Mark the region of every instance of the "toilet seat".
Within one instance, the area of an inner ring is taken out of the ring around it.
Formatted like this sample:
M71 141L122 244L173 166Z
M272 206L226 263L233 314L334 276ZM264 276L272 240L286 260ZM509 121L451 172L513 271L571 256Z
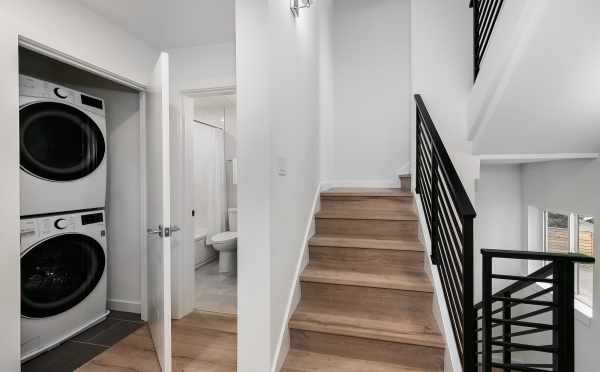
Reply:
M213 243L221 243L237 239L237 232L225 231L227 232L222 232L215 235L211 239Z

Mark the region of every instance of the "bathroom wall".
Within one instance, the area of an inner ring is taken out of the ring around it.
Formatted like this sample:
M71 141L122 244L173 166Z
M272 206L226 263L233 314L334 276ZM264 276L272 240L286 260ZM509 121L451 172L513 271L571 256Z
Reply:
M219 97L218 101L225 101L222 105L215 102L215 106L211 107L205 107L207 103L201 104L201 101L214 100L214 97L200 97L196 99L197 104L194 113L195 120L201 121L212 125L224 128L225 134L225 159L227 208L237 208L237 185L233 185L233 164L232 160L237 157L237 109L235 95Z
M237 111L236 104L231 104L225 107L225 154L226 166L227 204L228 208L237 208L237 184L233 184L233 159L237 157Z
M55 83L102 98L105 102L108 138L107 145L108 172L107 199L108 271L108 302L111 309L135 312L140 313L140 251L141 247L140 236L140 202L139 193L140 187L139 160L139 94L135 91L89 73L21 48L20 53L20 73Z

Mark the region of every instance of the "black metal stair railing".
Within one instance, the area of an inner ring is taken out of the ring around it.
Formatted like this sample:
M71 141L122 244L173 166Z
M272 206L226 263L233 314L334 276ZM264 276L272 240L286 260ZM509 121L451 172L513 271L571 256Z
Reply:
M474 313L478 326L473 339L477 340L475 367L484 372L490 372L494 369L506 372L514 371L537 372L574 372L574 362L574 267L575 263L594 263L594 258L578 254L558 254L538 252L499 250L482 250L483 259L482 278L482 301L474 306ZM531 260L542 262L544 266L527 276L501 274L494 271L494 259ZM536 358L544 363L534 363L514 362L513 353L524 351L542 354ZM514 283L494 293L492 289L494 280L508 280ZM536 341L523 337L537 335Z
M473 44L474 66L474 79L476 79L478 74L497 20L504 2L504 0L471 0L470 5L473 10Z
M416 140L416 193L420 195L420 200L425 217L431 242L431 259L433 264L437 265L446 304L448 308L454 336L461 358L465 372L472 372L475 355L473 336L476 323L473 310L473 223L476 213L430 116L421 95L415 95L417 113Z

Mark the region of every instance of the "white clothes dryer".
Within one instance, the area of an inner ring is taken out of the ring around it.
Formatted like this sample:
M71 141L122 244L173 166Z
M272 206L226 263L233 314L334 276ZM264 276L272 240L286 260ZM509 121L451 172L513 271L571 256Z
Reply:
M25 361L55 346L103 320L108 316L107 305L107 242L104 210L97 210L81 213L55 215L21 220L21 360Z
M105 207L107 174L105 106L103 100L89 95L48 82L20 74L20 150L21 216L30 216Z

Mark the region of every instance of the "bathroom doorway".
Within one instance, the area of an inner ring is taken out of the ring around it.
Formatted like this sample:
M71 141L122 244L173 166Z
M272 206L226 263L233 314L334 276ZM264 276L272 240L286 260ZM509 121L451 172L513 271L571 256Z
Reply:
M191 163L192 167L193 219L193 243L195 255L195 310L227 314L237 314L237 211L236 98L235 94L193 97L193 118L189 124L191 128L192 152Z

